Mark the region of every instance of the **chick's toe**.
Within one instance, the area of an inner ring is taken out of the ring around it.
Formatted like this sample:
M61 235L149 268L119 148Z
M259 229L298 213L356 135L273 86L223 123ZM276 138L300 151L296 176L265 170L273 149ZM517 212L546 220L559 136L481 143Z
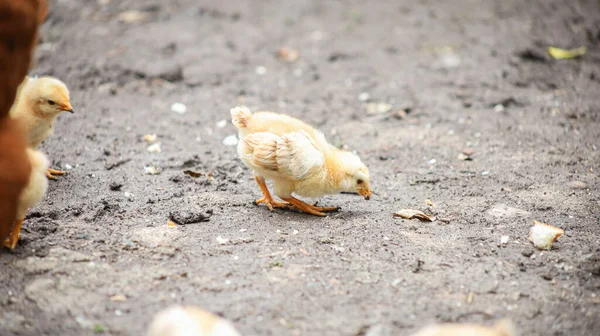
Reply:
M46 174L47 178L52 180L56 180L56 176L53 175L65 175L66 173L65 171L50 169L52 168L48 168L46 172Z
M270 211L273 211L274 208L281 208L288 209L291 205L287 202L281 202L273 200L271 197L263 197L255 201L255 205L262 204L260 203L265 203L265 204Z

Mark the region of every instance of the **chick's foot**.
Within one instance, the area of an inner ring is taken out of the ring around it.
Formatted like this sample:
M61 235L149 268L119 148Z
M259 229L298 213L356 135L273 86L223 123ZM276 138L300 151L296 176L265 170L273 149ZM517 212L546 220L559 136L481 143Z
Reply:
M257 205L263 203L267 206L270 211L273 211L274 208L278 208L289 209L290 205L289 203L285 202L281 202L273 200L271 197L263 197L255 201L255 205Z
M310 214L323 217L327 216L325 211L337 211L337 208L329 208L317 207L313 205L308 204L300 200L293 197L283 199L288 202L293 206L291 208Z
M56 176L53 175L64 175L67 173L64 171L56 170L49 168L48 167L46 174L47 178L52 180L56 180Z
M20 221L19 219L13 228L13 229L9 237L3 242L4 246L12 250L15 248L19 240L20 236L20 231L24 220L22 218Z

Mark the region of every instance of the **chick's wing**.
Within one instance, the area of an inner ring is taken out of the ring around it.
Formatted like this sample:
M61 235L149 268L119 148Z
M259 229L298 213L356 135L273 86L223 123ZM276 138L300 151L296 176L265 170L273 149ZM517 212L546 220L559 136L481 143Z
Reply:
M309 135L303 131L286 134L279 136L269 132L262 132L250 134L244 138L244 143L246 147L244 158L254 169L263 170L274 176L285 178L296 181L305 178L314 170L322 167L325 159L323 153L317 149Z

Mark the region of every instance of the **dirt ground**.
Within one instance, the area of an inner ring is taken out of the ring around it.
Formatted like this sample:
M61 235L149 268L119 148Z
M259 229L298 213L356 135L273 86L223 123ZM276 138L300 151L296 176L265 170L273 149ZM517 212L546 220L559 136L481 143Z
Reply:
M230 319L244 335L406 335L432 322L472 322L489 324L502 317L513 319L522 335L593 335L600 329L600 3L596 1L455 0L451 1L229 1L52 0L49 20L43 25L34 74L58 76L69 85L76 114L60 116L54 135L41 146L56 167L69 170L69 175L51 183L46 198L29 213L18 248L1 256L0 335L142 335L155 312L175 303L197 305ZM342 211L320 218L252 205L260 193L249 172L236 157L235 147L224 145L224 138L237 133L229 121L229 109L242 103L254 110L273 110L301 118L322 130L333 144L356 150L370 169L372 187L376 193L369 202L352 195L327 196L319 204L342 206ZM526 238L534 218L561 227L566 231L551 251L537 251ZM427 210L426 199L433 201L438 220L432 223L391 218L394 211L404 208ZM169 213L181 211L211 215L209 221L168 227ZM572 48L587 45L587 53L578 59L554 60L545 51L546 46ZM301 58L292 62L279 59L277 51L284 46L298 50ZM156 134L163 152L149 153L143 134ZM188 106L183 115L170 110L177 101ZM187 169L208 174L194 178L182 173ZM159 168L159 175L145 174L145 165ZM473 148L472 161L459 155ZM141 11L141 15L121 15L130 10ZM502 236L509 236L508 244L499 244Z

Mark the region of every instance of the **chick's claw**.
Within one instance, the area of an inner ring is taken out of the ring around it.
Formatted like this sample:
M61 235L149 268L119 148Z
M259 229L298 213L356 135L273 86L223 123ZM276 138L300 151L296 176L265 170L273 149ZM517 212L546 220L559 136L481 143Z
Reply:
M271 198L268 198L264 197L260 199L259 199L254 202L256 206L257 205L264 203L271 212L275 209L273 208L278 208L289 209L290 205L289 203L276 201Z
M18 220L12 231L10 235L3 243L3 245L11 250L14 250L19 240L20 236L20 231L24 220Z
M52 180L56 180L56 176L53 175L64 175L67 173L64 171L56 170L49 168L48 168L46 172L46 174L47 178Z

